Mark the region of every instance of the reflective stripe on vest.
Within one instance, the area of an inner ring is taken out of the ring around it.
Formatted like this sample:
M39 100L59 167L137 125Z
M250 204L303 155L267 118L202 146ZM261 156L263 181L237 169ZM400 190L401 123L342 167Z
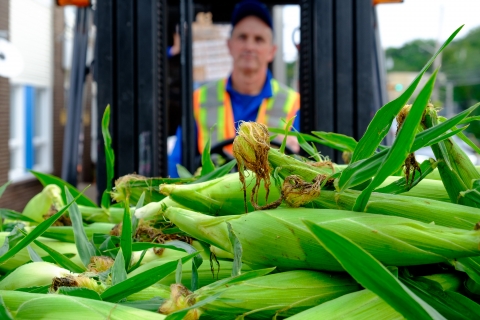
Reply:
M233 113L229 94L225 89L227 79L222 80L204 85L195 91L193 100L194 108L194 114L197 125L198 147L201 154L210 134L210 128L213 127L211 137L211 146L224 140L235 137L235 129ZM285 127L281 118L291 119L298 111L300 104L298 93L286 86L271 78L271 83L273 96L267 99L264 99L259 109L256 120L257 122L265 124L269 127Z

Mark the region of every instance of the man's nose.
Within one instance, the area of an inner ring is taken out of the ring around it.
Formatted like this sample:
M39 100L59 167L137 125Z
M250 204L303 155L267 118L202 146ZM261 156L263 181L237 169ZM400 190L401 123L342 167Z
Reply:
M249 50L253 50L255 47L255 43L253 39L251 38L247 38L245 42L245 48Z

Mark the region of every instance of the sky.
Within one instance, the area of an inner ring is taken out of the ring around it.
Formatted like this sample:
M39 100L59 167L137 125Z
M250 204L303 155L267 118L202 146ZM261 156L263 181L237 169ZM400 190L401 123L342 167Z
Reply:
M480 26L480 0L404 0L403 3L381 4L376 6L380 37L383 48L394 47L399 47L408 42L415 39L438 39L442 42L461 25L465 24L462 30L456 37L457 39L463 37L473 28ZM284 20L284 36L283 40L284 54L284 60L289 62L295 60L297 53L295 48L292 43L292 34L295 28L299 26L300 22L300 12L298 6L285 6L283 14Z

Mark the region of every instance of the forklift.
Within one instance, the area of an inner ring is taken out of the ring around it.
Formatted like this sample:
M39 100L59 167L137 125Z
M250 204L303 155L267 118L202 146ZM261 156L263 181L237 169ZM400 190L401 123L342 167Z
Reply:
M202 0L98 0L92 5L78 7L74 41L71 80L67 110L67 123L65 135L62 179L76 186L76 163L80 125L82 88L86 70L92 73L97 85L97 148L96 179L98 202L106 186L106 168L104 144L101 132L101 120L107 104L111 106L110 130L115 157L115 178L135 172L147 176L167 176L167 139L180 123L183 131L183 165L192 173L196 168L195 154L196 146L192 101L193 92L192 67L192 19L198 12L210 12L214 23L230 23L232 10L238 1ZM307 133L314 131L336 132L360 139L376 111L387 102L384 64L378 29L375 6L387 2L402 2L402 0L272 0L263 1L272 12L274 5L300 5L299 90L301 96L300 119L300 131ZM89 21L95 25L95 54L93 66L84 66ZM180 34L182 49L177 59L167 59L167 48L172 45L176 27ZM342 163L340 152L320 145L317 150L337 163Z

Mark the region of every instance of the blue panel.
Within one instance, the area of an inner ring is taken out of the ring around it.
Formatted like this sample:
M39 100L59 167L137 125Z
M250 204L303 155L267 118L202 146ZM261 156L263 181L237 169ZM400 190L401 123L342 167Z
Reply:
M35 89L31 86L25 86L25 169L33 169L34 161L34 149L33 140L35 131L34 128L35 120L34 122L35 113L34 115L35 107Z

